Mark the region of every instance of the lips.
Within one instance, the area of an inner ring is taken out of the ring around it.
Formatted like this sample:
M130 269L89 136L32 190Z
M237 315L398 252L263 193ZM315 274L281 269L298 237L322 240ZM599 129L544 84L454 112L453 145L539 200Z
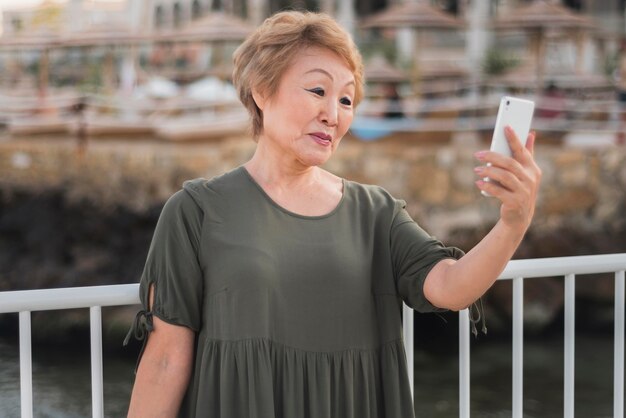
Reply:
M318 143L325 146L330 145L332 141L332 137L329 135L322 132L315 132L310 134L311 137Z

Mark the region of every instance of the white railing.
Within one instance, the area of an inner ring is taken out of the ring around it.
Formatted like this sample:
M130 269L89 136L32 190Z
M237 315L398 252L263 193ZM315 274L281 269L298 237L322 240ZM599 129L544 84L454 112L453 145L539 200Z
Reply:
M101 306L131 305L139 303L138 283L127 285L118 285L23 291L0 292L0 313L12 313L19 312L20 377L21 413L22 418L33 418L32 377L31 334L31 312L62 309L90 308L92 397L92 417L97 418L102 418L104 414L103 389L102 342Z
M614 418L624 418L624 380L625 284L626 254L520 260L510 261L499 280L513 280L513 418L521 418L523 413L523 281L527 278L565 276L565 312L564 417L569 418L574 417L574 338L575 276L596 273L615 273L614 390ZM30 315L32 311L83 308L90 308L92 387L92 417L103 418L102 340L101 306L131 305L139 303L138 284L42 290L0 292L0 314L19 312L20 348L21 418L33 418L32 397L32 372ZM468 310L459 311L459 385L460 391L459 408L460 418L468 418L470 414L470 326ZM413 383L413 311L404 304L403 318L404 339L407 356L409 377Z
M624 352L625 330L625 285L626 253L605 255L518 260L510 261L498 280L513 280L513 339L512 418L523 418L523 283L525 279L542 277L565 276L565 282L564 385L564 418L574 418L574 381L575 363L574 358L575 326L575 275L599 273L615 273L614 370L614 418L624 418ZM459 311L459 418L470 418L470 325L468 309ZM403 315L404 319L404 333L408 364L413 364L413 310L404 305ZM413 367L409 367L409 379L414 382Z

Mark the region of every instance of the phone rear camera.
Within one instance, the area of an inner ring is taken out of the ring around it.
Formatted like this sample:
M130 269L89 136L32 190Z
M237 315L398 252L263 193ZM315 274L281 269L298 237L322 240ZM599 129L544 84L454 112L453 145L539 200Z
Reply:
M510 101L507 101L506 104L507 106L510 105Z

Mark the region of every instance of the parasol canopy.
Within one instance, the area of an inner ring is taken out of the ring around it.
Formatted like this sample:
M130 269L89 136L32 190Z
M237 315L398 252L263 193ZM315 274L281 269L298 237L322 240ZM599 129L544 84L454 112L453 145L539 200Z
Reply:
M492 26L495 29L500 31L511 30L567 29L590 29L596 26L591 18L578 14L559 4L551 1L540 0L536 0L529 5L521 7L506 15L497 17Z
M207 42L226 41L243 41L254 28L244 21L232 15L219 12L210 13L192 22L182 29L165 31L156 35L158 41L186 41L190 42L199 41Z
M520 7L507 15L496 18L492 26L496 31L522 31L527 33L534 56L536 69L535 76L536 89L540 91L543 87L543 81L545 69L546 47L549 35L559 31L573 32L574 36L570 37L577 43L577 72L582 74L583 38L584 33L591 30L596 26L591 18L577 14L554 1L536 0L529 5Z
M6 50L18 52L25 50L30 50L39 51L38 74L38 93L41 98L45 98L48 89L49 69L49 51L59 45L60 39L57 33L46 29L38 29L40 30L30 31L26 34L20 34L12 36L8 36L0 37L0 50Z
M148 36L136 33L126 26L114 26L109 25L105 26L93 26L83 30L64 33L59 40L60 45L66 47L85 47L111 45L111 46L136 44L150 39Z
M30 31L26 34L21 34L10 36L4 36L0 37L0 49L5 50L20 50L24 49L37 50L48 49L57 45L59 41L59 37L57 33L49 30L40 30L36 31Z
M368 83L401 83L409 80L408 75L403 71L393 66L381 55L375 55L365 66L365 78Z
M465 23L461 20L450 14L445 12L422 1L400 4L391 6L380 12L372 15L364 19L360 26L365 29L372 28L391 28L395 29L399 28L438 29L457 29L465 27Z

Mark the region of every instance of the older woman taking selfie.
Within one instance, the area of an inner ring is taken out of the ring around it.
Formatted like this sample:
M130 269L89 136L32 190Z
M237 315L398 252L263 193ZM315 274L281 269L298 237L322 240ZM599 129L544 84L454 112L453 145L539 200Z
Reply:
M251 115L256 150L249 162L215 178L188 180L166 203L158 221L139 286L144 309L139 313L134 329L136 336L147 339L139 362L128 416L137 417L284 418L408 418L414 415L402 335L402 301L417 311L460 310L472 304L493 284L524 236L532 218L540 174L533 157L534 134L530 134L525 149L511 131L506 134L513 151L512 159L489 152L478 153L477 176L498 180L500 184L477 181L477 187L501 200L501 218L483 240L466 255L433 239L410 218L403 202L380 187L355 183L319 168L333 156L352 121L356 107L363 97L363 70L361 57L349 35L329 16L316 13L282 12L267 19L235 52L233 78L241 100Z

